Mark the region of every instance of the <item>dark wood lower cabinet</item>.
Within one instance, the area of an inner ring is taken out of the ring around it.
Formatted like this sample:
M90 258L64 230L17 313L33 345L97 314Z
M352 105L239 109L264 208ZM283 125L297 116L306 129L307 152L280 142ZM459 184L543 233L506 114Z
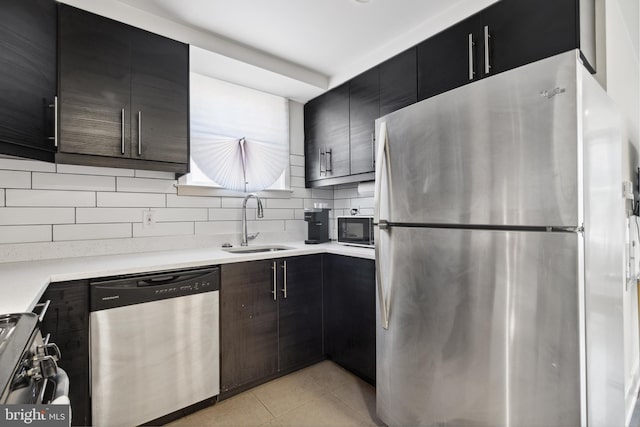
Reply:
M280 262L286 277L286 297L284 292L285 278L280 282L279 307L279 370L286 371L323 359L322 318L322 255L310 255L286 259Z
M323 359L322 332L322 255L312 255L283 259L256 261L223 265L221 269L220 313L221 325L221 396L232 394L246 386L251 386Z
M359 376L368 382L375 385L376 371L375 262L371 260L337 255L325 255L324 262L324 326L325 352L330 359Z
M72 425L91 426L89 382L89 288L88 281L80 280L74 281L54 283L50 284L40 301L50 300L51 302L41 327L43 335L51 334L50 341L56 343L60 349L62 357L57 364L69 374L70 384L69 396L73 413Z
M221 385L220 389L222 394L264 377L269 377L277 372L278 362L278 332L277 303L273 297L273 263L270 259L250 262L223 265L221 269L220 314Z

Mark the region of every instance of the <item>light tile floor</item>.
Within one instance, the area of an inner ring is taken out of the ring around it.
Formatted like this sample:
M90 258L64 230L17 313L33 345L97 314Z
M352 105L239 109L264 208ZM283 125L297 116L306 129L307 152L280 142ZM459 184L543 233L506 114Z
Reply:
M220 402L210 407L173 422L169 426L294 426L298 427L353 426L381 426L385 425L375 416L375 388L330 361L325 361L262 385Z

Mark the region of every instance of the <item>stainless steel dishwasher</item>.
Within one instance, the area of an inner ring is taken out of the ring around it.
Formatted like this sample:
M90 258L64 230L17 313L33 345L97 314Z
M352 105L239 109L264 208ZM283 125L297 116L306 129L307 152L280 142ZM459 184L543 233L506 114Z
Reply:
M124 276L92 281L90 325L92 424L98 426L129 426L143 424L219 394L219 266L200 269L169 271L160 273Z

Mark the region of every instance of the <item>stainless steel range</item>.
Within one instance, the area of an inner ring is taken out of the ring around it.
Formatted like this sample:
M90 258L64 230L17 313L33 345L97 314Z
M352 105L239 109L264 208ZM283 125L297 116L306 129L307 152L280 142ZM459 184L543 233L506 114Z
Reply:
M39 317L33 313L12 314L0 315L0 404L35 404L68 403L68 396L69 383L67 373L56 365L60 357L60 351L55 344L48 342L48 337L44 339L39 329Z

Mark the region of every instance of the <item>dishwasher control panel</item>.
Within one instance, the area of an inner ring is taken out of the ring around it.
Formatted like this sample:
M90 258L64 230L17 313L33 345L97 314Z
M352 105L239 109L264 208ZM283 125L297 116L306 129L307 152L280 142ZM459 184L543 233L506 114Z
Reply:
M91 311L95 311L148 302L197 294L207 292L218 291L220 286L220 270L218 266L185 270L175 270L152 273L147 273L112 277L94 280L90 282Z

